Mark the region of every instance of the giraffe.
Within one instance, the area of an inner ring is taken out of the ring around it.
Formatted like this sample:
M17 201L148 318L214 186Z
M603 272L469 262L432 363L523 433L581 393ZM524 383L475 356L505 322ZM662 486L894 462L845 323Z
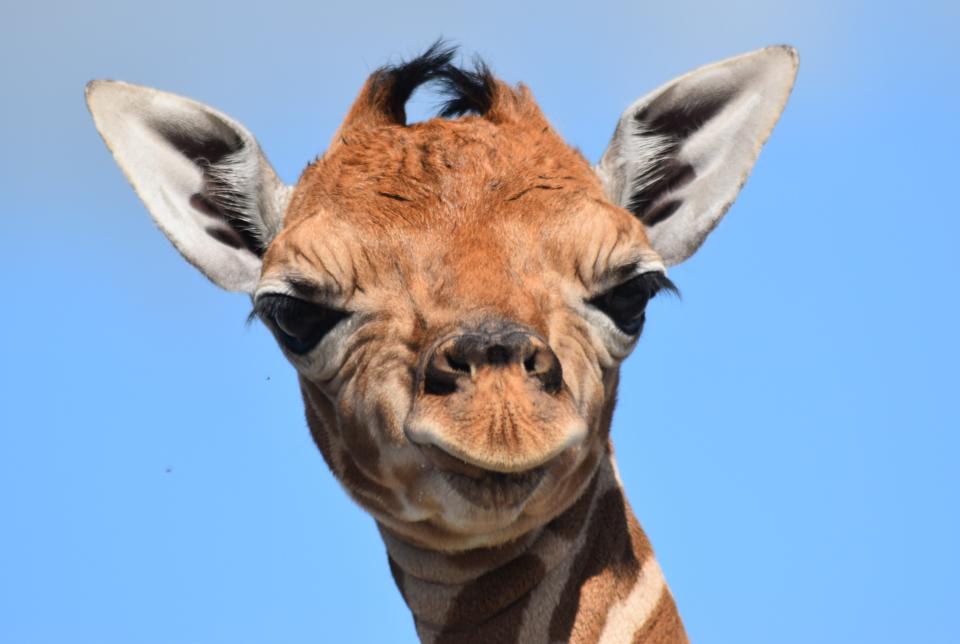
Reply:
M92 81L85 94L99 133L156 222L182 256L222 289L246 293L297 373L308 426L324 461L349 495L377 521L394 581L412 613L417 634L424 642L682 642L688 639L670 590L620 484L609 435L621 363L634 347L644 325L646 304L660 292L676 290L665 271L692 255L732 204L788 99L799 63L795 50L785 46L765 48L697 69L662 86L626 107L603 156L594 167L554 131L526 86L504 84L480 61L467 68L454 64L455 49L438 41L419 57L372 72L325 152L306 167L295 187L281 182L250 132L229 116L188 98L116 81ZM436 119L408 124L404 105L419 85L438 82L448 99Z

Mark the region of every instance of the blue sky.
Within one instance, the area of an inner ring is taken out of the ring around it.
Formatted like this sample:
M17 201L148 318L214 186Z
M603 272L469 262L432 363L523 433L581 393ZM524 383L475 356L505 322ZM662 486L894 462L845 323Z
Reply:
M554 125L592 160L599 158L621 110L636 97L689 68L764 45L785 42L799 47L802 63L793 97L738 202L696 257L671 272L684 298L654 302L640 346L625 365L613 435L628 496L651 538L695 642L952 642L960 634L958 412L960 217L955 203L960 13L957 3L690 3L380 3L333 8L316 3L117 3L99 0L83 3L9 3L0 10L0 117L5 296L0 342L0 642L413 642L412 622L391 580L374 522L352 504L328 473L306 430L294 374L261 325L244 326L248 300L219 291L179 258L152 223L98 138L82 101L82 88L92 77L118 78L189 95L226 111L249 126L287 182L324 148L368 72L382 63L415 53L441 34L486 57L500 77L529 84Z

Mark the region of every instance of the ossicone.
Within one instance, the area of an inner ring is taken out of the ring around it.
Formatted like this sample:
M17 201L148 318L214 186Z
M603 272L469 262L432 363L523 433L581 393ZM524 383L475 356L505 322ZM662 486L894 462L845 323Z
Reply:
M469 114L475 114L495 122L511 120L524 114L540 114L525 87L515 89L495 77L485 62L477 56L470 67L459 66L453 62L458 48L439 38L423 53L407 61L378 68L369 77L341 127L341 132L349 129L384 126L406 126L406 104L419 87L433 83L438 84L444 100L438 108L437 115L444 118L454 118Z

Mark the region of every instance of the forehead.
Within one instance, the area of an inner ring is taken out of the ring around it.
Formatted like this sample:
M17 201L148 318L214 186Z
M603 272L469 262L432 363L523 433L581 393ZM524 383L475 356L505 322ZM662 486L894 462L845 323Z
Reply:
M492 271L536 269L548 262L560 270L580 271L575 263L588 260L586 254L651 253L641 224L627 212L610 204L588 162L548 127L529 128L516 123L495 123L479 117L467 117L456 120L437 119L408 126L385 126L341 133L329 152L305 170L297 186L281 232L265 257L266 268L283 266L295 272L311 272L324 256L340 256L327 262L330 274L369 261L388 262L406 271L469 267Z

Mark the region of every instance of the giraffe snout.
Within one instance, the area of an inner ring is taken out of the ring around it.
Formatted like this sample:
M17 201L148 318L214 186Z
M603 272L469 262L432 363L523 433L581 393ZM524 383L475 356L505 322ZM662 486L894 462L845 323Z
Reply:
M512 371L534 384L541 390L550 394L559 394L563 384L563 373L561 363L552 349L533 332L515 328L504 331L474 332L448 338L435 347L432 353L427 359L423 375L423 392L433 395L449 395L461 389L468 383L475 383L489 371Z
M418 394L403 428L407 438L422 447L433 446L425 451L441 469L450 470L451 459L437 458L438 450L466 464L461 470L518 474L544 467L563 452L580 444L586 435L587 425L564 382L560 360L546 342L531 328L512 323L489 323L440 339L427 354L420 368Z

